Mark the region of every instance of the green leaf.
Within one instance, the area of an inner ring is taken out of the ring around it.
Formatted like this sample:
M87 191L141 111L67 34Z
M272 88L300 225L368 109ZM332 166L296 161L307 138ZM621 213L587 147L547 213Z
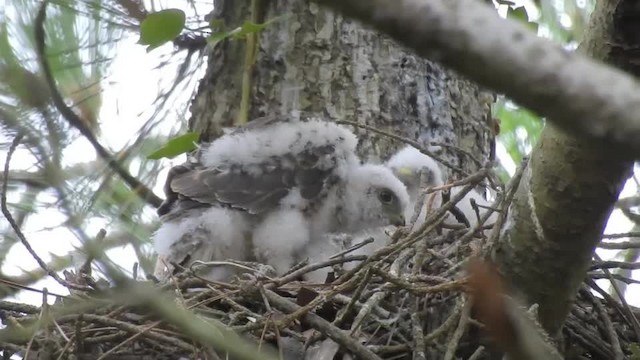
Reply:
M527 12L524 6L518 7L510 7L507 13L507 17L518 21L526 25L533 31L537 34L538 27L538 23L531 21L529 21L529 17Z
M196 148L195 142L199 139L199 134L195 132L191 132L186 134L176 137L170 140L163 146L157 150L147 156L148 159L156 160L162 158L172 158L184 153L188 152Z
M534 144L536 144L543 127L544 123L537 115L525 109L511 105L511 106L502 105L497 107L496 117L500 119L500 133L498 137L510 155L514 162L520 163L523 156L529 154Z
M207 39L210 42L217 42L225 39L229 37L230 36L230 32L226 32L222 31L222 32L215 33L209 36Z
M213 18L209 23L209 27L213 30L223 29L225 24L225 23L224 19L219 19Z
M142 23L140 29L140 35L139 44L148 45L147 51L150 51L172 40L179 35L184 27L186 19L185 13L181 10L177 9L165 9L148 15Z
M525 23L529 22L528 15L524 6L519 6L521 7L515 7L517 8L510 7L507 13L507 17L513 19L517 20L521 22Z
M630 360L640 360L640 347L638 343L632 343L629 345L629 349L631 353L631 355Z
M273 23L282 19L286 16L282 15L269 20L261 24L257 24L250 21L245 21L243 25L230 31L222 31L215 33L208 37L208 42L217 42L223 40L227 38L240 39L245 38L248 34L260 32ZM213 25L210 25L213 30Z
M235 38L242 38L249 34L259 32L263 30L268 26L277 21L282 19L284 16L279 16L264 22L266 23L258 24L249 21L245 21L245 22L242 26L238 32L235 32L231 35Z

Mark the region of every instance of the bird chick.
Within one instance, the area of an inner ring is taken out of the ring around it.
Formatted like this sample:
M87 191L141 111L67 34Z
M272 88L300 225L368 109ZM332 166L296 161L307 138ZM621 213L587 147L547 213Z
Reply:
M244 260L247 249L247 239L249 228L249 223L243 213L234 210L217 207L190 209L165 221L153 235L154 246L159 258L154 274L159 279L166 279L175 271L174 264L187 268L195 261L205 261L235 259ZM219 281L227 280L236 273L237 269L229 266L208 267L197 274L210 280Z
M387 164L394 172L406 185L411 199L411 204L409 208L407 217L412 218L415 204L420 194L425 188L439 186L444 183L442 173L436 161L429 156L424 154L414 147L410 146L406 146L389 159ZM491 205L482 194L475 189L471 189L456 205L456 208L461 212L472 227L476 225L478 221L478 214L481 216L488 210L482 207ZM433 204L433 208L437 208L442 205L442 193L437 193ZM425 217L425 207L423 206L418 217L418 221L415 226L421 225ZM452 187L450 193L452 198L462 190L462 187ZM490 217L487 222L489 224L493 223L497 217L495 211ZM450 222L458 222L453 215L449 214L445 221ZM422 174L426 175L426 183L423 189L420 184ZM479 206L479 210L477 214L472 205L472 200Z
M262 220L252 234L256 257L274 267L278 273L282 273L298 262L310 256L315 259L318 255L333 251L334 247L327 243L326 233L357 233L363 230L383 226L405 226L405 209L409 203L409 198L404 185L384 166L367 164L355 166L345 174L344 183L329 192L326 199L314 215L306 217L295 205L284 206L279 210L269 214ZM283 203L288 204L289 199Z
M409 201L405 211L405 217L408 221L414 217L415 208L421 194L425 188L441 186L444 182L442 172L434 159L422 153L413 146L405 146L396 153L386 162L386 166L401 180L406 187L409 197ZM350 242L342 243L326 241L316 247L312 247L305 253L311 261L329 257L342 251L369 238L375 240L349 253L349 255L370 255L390 243L390 235L394 229L382 226L362 230L353 236ZM489 202L481 194L473 188L456 206L469 222L471 226L477 225L478 217L471 203L472 199L479 205L489 206ZM304 279L315 282L323 281L331 269L326 268L317 270L306 275ZM415 223L413 229L419 228L426 216L427 207L423 205ZM436 192L433 201L432 208L435 209L442 205L442 193ZM356 266L358 262L344 263L343 268L348 270ZM451 191L451 198L460 192L461 187L453 187ZM486 223L490 224L494 222L497 216L494 212ZM447 222L457 222L454 216L450 214L446 217ZM486 209L479 207L480 217L485 213Z
M167 200L158 213L166 216L191 208L215 208L226 209L243 220L243 231L250 234L252 248L232 253L239 261L253 256L276 268L278 273L284 272L300 259L300 253L311 243L322 240L326 233L352 233L378 226L405 224L404 211L410 199L405 186L388 168L380 165L362 164L355 153L357 140L351 131L330 121L314 118L277 118L271 117L251 121L247 126L227 133L213 142L201 147L199 160L172 173L165 187ZM226 239L219 240L218 236L240 238L240 233L221 236L209 230L211 246L224 246ZM191 256L202 258L210 256L216 261L222 250ZM186 246L193 251L202 252L201 248Z

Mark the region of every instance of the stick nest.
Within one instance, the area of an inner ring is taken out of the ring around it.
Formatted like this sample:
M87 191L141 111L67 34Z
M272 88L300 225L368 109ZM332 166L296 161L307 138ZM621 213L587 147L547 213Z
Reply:
M216 283L203 280L190 271L184 271L162 284L152 280L139 281L108 271L111 279L107 285L98 283L84 270L66 273L68 282L91 286L91 291L71 290L71 296L58 299L54 305L33 306L0 301L0 318L6 326L0 335L0 345L6 358L15 353L30 359L224 359L261 359L266 357L289 359L490 359L501 351L513 351L522 338L540 337L557 349L565 359L621 359L630 356L638 339L636 310L603 292L593 279L610 276L608 272L597 269L591 272L579 294L559 338L551 340L543 333L518 325L502 300L505 295L485 290L501 288L499 277L469 277L466 270L470 260L486 253L499 232L499 227L487 237L482 230L483 218L475 228L444 225L443 218L455 205L453 200L432 211L421 228L411 233L401 230L396 233L392 244L376 252L349 272L341 269L341 263L350 260L349 255L319 264L303 264L281 277L267 277L259 266L228 283ZM333 266L334 274L324 285L299 282L299 275L322 266ZM509 204L508 188L491 208L501 213ZM473 300L483 296L495 305L491 309ZM515 310L518 314L535 314L535 309ZM592 290L599 292L604 298L594 296ZM540 358L534 352L529 358Z

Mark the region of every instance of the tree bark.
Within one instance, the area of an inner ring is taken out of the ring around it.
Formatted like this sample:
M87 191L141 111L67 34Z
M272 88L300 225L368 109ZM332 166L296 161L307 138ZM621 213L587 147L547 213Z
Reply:
M328 118L354 121L398 134L427 145L431 142L457 146L476 155L480 161L486 161L494 135L488 125L490 104L493 100L491 95L448 71L409 52L394 41L307 1L279 0L259 2L264 9L252 9L248 1L238 2L224 1L221 15L227 25L238 26L251 17L252 10L260 12L264 21L285 14L284 19L275 22L260 34L255 65L244 64L246 41L232 40L221 42L209 58L208 70L192 106L191 130L203 132L203 140L215 138L220 132L220 127L235 124L241 110L242 80L245 71L251 71L249 119L272 114L287 114L293 110L316 113ZM358 129L353 129L360 137L359 151L364 158L370 160L385 159L401 145L396 141ZM442 158L467 171L475 170L478 166L460 153L445 147Z

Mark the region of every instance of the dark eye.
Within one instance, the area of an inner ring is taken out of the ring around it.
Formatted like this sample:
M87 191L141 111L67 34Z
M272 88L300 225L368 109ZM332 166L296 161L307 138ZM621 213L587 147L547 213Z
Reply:
M385 189L384 189L380 191L378 195L379 198L382 202L387 203L391 202L393 199L393 195L389 190Z

